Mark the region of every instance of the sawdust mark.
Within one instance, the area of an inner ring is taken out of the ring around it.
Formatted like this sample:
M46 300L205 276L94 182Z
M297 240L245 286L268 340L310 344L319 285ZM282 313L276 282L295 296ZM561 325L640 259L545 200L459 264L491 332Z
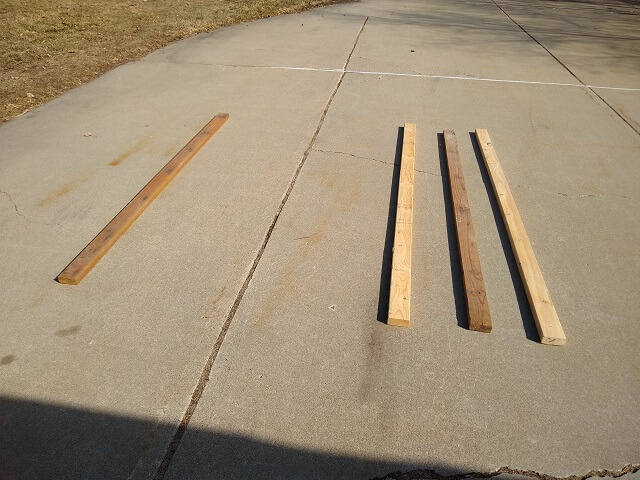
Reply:
M151 138L151 134L145 138L135 144L128 149L123 152L111 161L110 161L108 165L113 167L117 166L121 164L128 158L132 155L142 150L149 142Z

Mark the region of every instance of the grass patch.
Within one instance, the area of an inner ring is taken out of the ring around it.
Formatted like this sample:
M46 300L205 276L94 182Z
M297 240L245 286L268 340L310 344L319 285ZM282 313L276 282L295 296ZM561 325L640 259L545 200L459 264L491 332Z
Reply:
M0 0L0 101L2 105L1 117L4 122L40 105L58 95L118 65L141 57L176 40L231 24L281 14L297 12L308 8L334 3L332 0L49 0Z

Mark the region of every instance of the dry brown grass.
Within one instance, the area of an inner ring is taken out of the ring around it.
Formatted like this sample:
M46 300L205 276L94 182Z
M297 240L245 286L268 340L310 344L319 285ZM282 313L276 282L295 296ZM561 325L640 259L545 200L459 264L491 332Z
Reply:
M0 0L0 101L2 105L2 122L9 120L94 77L115 66L140 57L151 51L178 39L231 24L269 16L300 11L307 8L333 3L332 0L87 0Z

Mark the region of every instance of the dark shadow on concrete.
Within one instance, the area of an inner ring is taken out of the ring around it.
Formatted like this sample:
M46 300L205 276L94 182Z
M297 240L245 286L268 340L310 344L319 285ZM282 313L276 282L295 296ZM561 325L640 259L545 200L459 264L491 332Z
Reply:
M461 328L468 329L468 320L466 300L460 260L457 242L456 220L453 209L451 189L449 181L448 167L444 140L444 136L441 132L437 134L441 176L444 199L447 236L448 240L452 285L455 307L457 323Z
M402 154L404 127L399 127L398 132L389 199L388 219L385 237L385 242L382 257L377 318L378 321L386 324L388 318L389 296L391 276L392 261L397 205L397 201L399 186L400 167Z
M532 341L539 342L539 337L523 283L519 271L517 263L510 242L508 235L492 185L482 155L475 133L476 132L469 132L471 142L491 207L499 237L505 256L508 266L520 312L525 332L526 338Z
M161 452L170 442L176 426L116 414L90 411L84 409L5 397L0 398L0 479L14 480L91 479L125 480L135 471L135 478L153 478ZM195 479L272 480L367 479L384 476L397 470L432 469L446 475L462 473L459 469L438 463L414 464L385 460L384 456L374 459L340 454L326 453L267 442L246 436L189 427L183 442L169 467L166 478L174 480ZM149 448L153 443L160 444L159 448ZM139 470L146 463L148 468Z

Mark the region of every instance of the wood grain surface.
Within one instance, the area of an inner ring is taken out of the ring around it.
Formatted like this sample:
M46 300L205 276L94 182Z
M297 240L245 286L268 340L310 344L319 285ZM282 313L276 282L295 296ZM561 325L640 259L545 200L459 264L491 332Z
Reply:
M467 310L469 329L484 332L490 332L492 327L486 292L469 204L456 137L454 131L443 131L444 136L449 180L451 188L451 194L456 227L458 250L460 259Z
M541 343L552 345L566 345L566 337L551 299L521 217L488 133L486 129L476 129L476 135L491 181L509 237L539 334Z
M403 145L400 172L392 262L388 321L388 325L408 326L410 322L411 271L412 228L413 224L413 200L416 124L404 124Z
M76 285L82 280L118 239L165 187L202 147L220 128L230 116L226 113L219 113L176 154L151 180L70 263L56 278L58 283Z

